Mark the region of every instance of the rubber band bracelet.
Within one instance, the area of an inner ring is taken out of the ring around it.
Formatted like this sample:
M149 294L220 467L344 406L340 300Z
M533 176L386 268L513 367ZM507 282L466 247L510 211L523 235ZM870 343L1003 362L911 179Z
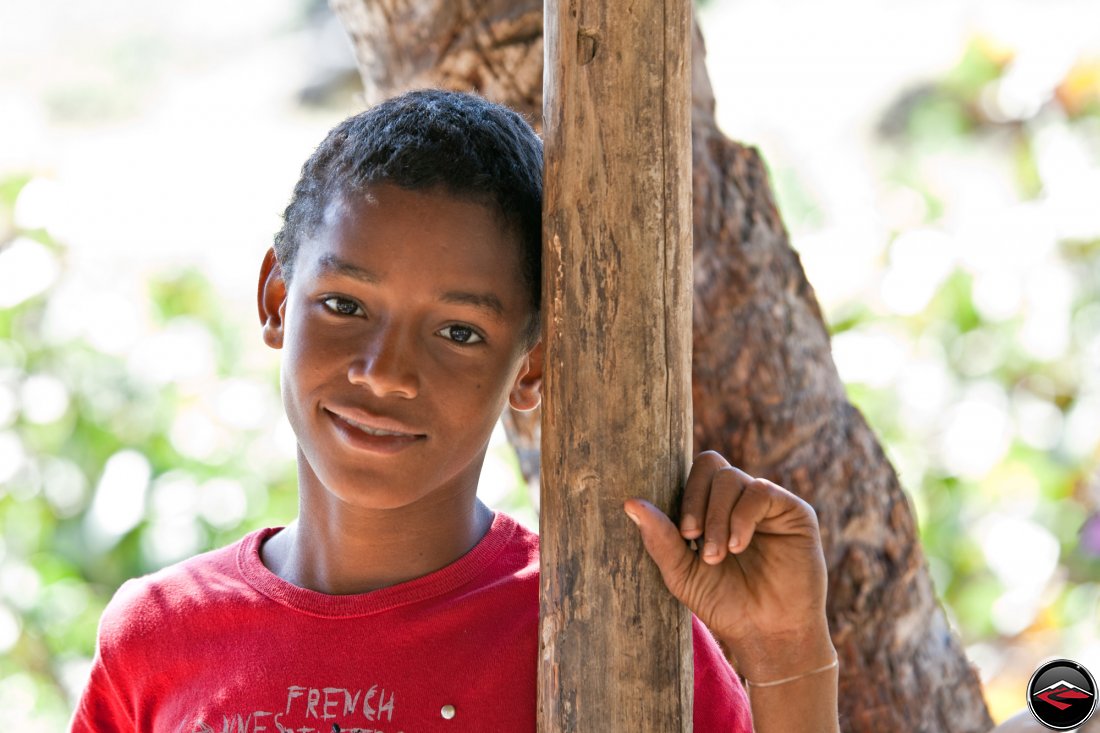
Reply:
M831 663L822 667L797 675L777 680L765 682L755 682L745 679L746 683L751 686L759 688L764 687L771 687L780 685L794 681L836 668L840 665L837 657Z

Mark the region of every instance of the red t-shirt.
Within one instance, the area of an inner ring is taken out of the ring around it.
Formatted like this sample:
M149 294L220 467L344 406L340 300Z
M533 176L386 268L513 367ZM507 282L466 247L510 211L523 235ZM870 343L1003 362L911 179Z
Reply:
M258 549L277 529L260 530L227 547L198 556L122 586L103 615L92 673L72 721L72 732L151 731L174 733L348 732L423 733L430 731L534 731L536 724L538 589L538 537L499 512L488 534L464 557L437 572L399 585L359 595L335 596L299 588L280 579L262 564ZM695 619L695 731L752 733L748 701L739 681L706 629Z

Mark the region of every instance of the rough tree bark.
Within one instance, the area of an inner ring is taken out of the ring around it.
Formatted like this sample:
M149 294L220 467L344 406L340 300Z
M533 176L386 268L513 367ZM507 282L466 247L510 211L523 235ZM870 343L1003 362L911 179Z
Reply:
M830 576L828 609L832 635L841 660L840 693L842 730L854 732L984 733L992 727L976 676L936 599L918 539L912 510L894 471L861 414L848 401L830 355L829 338L814 293L792 248L772 195L764 164L757 151L727 139L717 128L701 38L696 31L693 64L694 307L693 390L695 450L716 449L751 474L770 478L806 498L818 511ZM529 0L331 0L353 40L370 102L413 88L428 86L473 90L523 111L536 124L541 117L542 3ZM527 419L509 424L529 476L537 473L537 420Z

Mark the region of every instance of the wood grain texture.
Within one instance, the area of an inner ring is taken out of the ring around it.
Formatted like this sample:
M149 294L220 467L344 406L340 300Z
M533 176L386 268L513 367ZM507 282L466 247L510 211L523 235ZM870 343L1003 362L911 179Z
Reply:
M784 229L759 152L726 138L717 128L702 39L697 31L693 34L692 117L694 270L693 361L694 450L714 448L748 471L777 481L811 501L819 515L830 578L828 614L834 641L840 655L840 715L842 730L852 733L987 733L992 727L977 679L935 596L916 532L915 517L894 471L861 414L849 404L831 358L827 332L813 291ZM334 0L359 52L369 102L422 85L474 90L524 111L537 127L541 122L542 76L541 2L528 0ZM526 414L505 420L532 484L537 484L539 446L538 415ZM619 436L611 433L605 440L612 448ZM639 573L649 563L638 554Z
M691 627L689 614L667 593L654 566L645 561L638 534L621 510L624 499L642 495L670 512L690 460L691 250L690 111L690 5L683 0L637 4L620 0L591 3L550 0L545 9L544 139L545 143L543 334L546 358L543 401L541 491L541 622L539 686L539 731L691 731Z

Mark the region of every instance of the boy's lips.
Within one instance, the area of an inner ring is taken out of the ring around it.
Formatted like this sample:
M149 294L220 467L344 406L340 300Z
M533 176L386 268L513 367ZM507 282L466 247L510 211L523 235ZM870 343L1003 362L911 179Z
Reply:
M427 437L404 423L392 419L371 414L355 408L341 407L324 407L324 411L328 414L335 426L347 441L357 448L388 453L397 451Z

